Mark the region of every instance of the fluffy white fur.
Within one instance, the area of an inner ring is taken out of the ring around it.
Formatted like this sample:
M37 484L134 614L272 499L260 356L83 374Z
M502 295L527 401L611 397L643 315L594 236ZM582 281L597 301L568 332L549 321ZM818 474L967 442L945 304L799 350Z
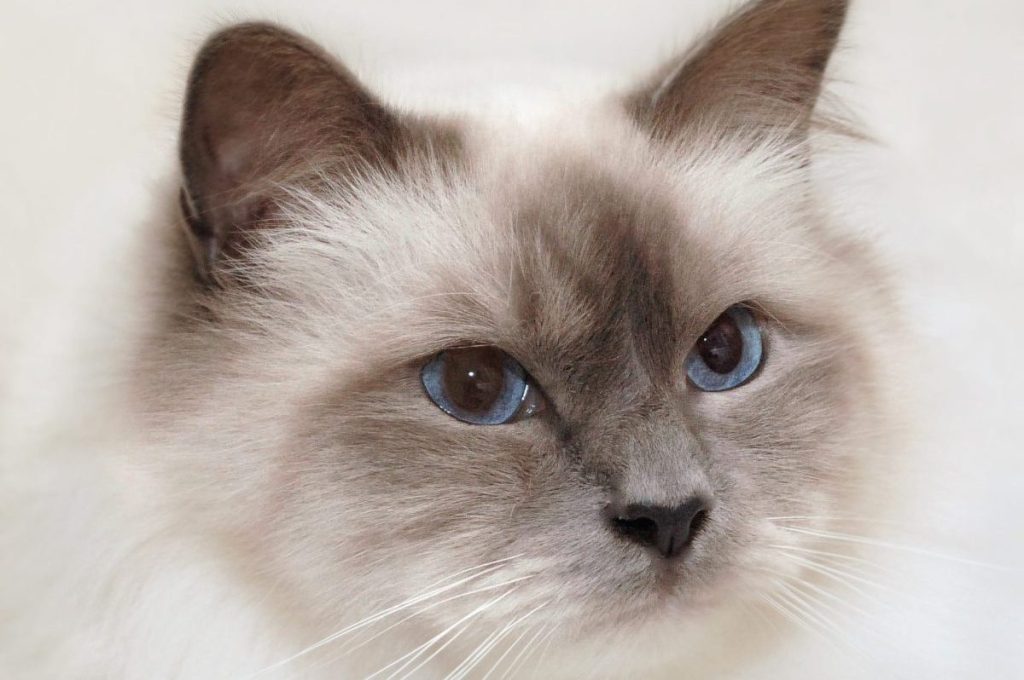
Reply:
M107 382L145 322L151 298L144 278L158 252L138 258L132 255L149 236L129 208L108 208L131 182L136 159L126 150L123 171L114 171L99 206L61 198L60 226L37 238L51 246L35 265L19 264L7 296L0 432L0 671L12 678L246 677L294 654L310 633L280 616L272 583L241 582L237 570L221 570L221 558L177 528L162 503L162 461L182 450L164 451L119 418L126 395ZM917 433L915 474L902 486L912 510L896 518L888 543L870 558L889 568L884 590L845 591L830 613L809 622L807 634L780 644L755 666L742 668L743 677L917 677L929 671L937 677L1011 677L1019 665L1012 642L1020 639L1018 550L1002 546L1022 532L1010 484L1021 463L1010 455L1021 437L1006 423L1016 401L1011 386L1021 370L992 358L979 389L965 357L976 356L974 331L989 321L968 303L981 303L1004 323L986 344L996 356L1011 356L1013 321L1004 315L1019 277L988 256L962 252L954 235L937 238L951 245L920 250L901 246L900 223L877 209L899 262L909 259L902 282L908 325L925 328L924 387L907 388L926 417ZM791 190L792 172L770 172L751 155L743 165L734 158L701 159L699 176L689 175L685 160L676 170L687 190L686 201L712 214L735 210L731 224L757 210L758 190L774 197ZM284 236L274 246L274 271L301 290L333 291L312 303L323 315L317 329L361 299L333 267L308 266L309 240ZM363 253L383 245L371 225L421 220L439 205L435 194L425 204L406 194L388 195L385 187L368 187L359 197L387 213L367 220ZM517 150L489 149L487 153L535 153L535 149L573 146L565 131L585 131L574 111L568 127L556 118L530 117L534 141ZM343 219L336 205L302 201L292 235ZM415 271L433 256L448 260L466 244L421 241L416 232L401 235L418 255L407 267ZM334 359L346 340L342 326L322 348L308 342L307 367L319 362L328 344ZM963 263L976 276L954 287L927 272L941 264L947 272ZM908 191L919 185L899 173L901 158L873 153ZM285 666L259 677L315 677L314 670ZM875 215L852 198L835 198L850 215ZM609 664L629 661L632 650L604 648ZM373 292L381 296L417 287L414 278ZM4 234L4 240L38 253L33 239ZM153 155L150 168L167 162L170 137ZM708 623L704 642L731 650ZM587 124L615 129L622 123L602 114ZM47 291L47 278L59 273L70 283ZM755 227L777 237L767 213ZM906 197L883 197L899 210L908 210ZM636 143L624 134L605 135L628 147ZM1010 570L981 566L972 562L1003 562ZM281 381L297 385L303 378L290 372ZM800 249L786 248L784 257L800 259ZM141 208L149 194L139 190L134 200ZM295 335L304 329L289 327L270 330ZM839 654L825 638L843 640ZM720 187L737 187L735 198L723 194ZM933 382L928 373L953 372ZM596 659L588 654L578 661L586 667ZM60 252L75 251L62 267ZM629 176L629 166L608 169Z

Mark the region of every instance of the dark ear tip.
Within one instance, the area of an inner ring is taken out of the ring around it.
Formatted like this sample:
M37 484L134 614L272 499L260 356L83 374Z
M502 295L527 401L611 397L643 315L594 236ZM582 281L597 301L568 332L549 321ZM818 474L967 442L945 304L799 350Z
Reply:
M246 22L226 27L209 36L198 51L192 67L189 82L190 91L200 81L204 75L215 68L217 64L239 60L257 60L269 63L276 57L299 53L303 53L315 56L324 61L330 61L326 54L312 41L289 29L271 22Z
M215 51L227 45L249 42L258 42L267 41L303 44L308 42L296 33L280 25L265 21L253 21L240 23L228 26L216 31L208 37L199 51L200 56Z
M336 65L312 42L281 26L268 22L247 22L226 27L212 34L199 49L189 73L183 110L181 146L182 164L187 176L191 173L205 137L212 134L208 124L228 125L231 117L254 107L259 91L280 97L285 91L290 75L298 63L315 63L320 71L332 72Z

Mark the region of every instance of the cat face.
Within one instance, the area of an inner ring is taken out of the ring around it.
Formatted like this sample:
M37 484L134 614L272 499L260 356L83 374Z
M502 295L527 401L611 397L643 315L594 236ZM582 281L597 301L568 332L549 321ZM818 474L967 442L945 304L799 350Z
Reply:
M192 523L238 545L245 569L273 580L291 610L322 633L419 595L427 609L413 623L437 632L467 621L558 626L566 639L621 631L631 622L680 622L756 600L785 565L772 547L802 541L775 520L855 513L869 469L864 456L882 422L876 358L888 319L868 252L831 231L811 191L806 141L811 112L845 4L789 1L757 3L735 16L695 52L628 96L532 123L424 120L391 112L313 46L272 26L243 25L212 38L193 70L182 137L184 219L196 278L177 282L174 319L161 326L147 360L149 418L174 450L162 463L169 488Z

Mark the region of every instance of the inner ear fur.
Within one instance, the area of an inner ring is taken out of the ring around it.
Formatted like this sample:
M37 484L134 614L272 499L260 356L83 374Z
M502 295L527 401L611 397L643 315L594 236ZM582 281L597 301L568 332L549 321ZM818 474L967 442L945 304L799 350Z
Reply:
M389 110L362 86L351 72L309 41L277 26L261 23L236 25L212 36L200 50L189 77L180 138L182 178L181 204L199 276L206 281L216 280L218 262L241 253L253 231L273 224L275 197L282 185L298 181L312 170L338 175L364 168L394 168L402 147L409 143L414 129L424 127Z

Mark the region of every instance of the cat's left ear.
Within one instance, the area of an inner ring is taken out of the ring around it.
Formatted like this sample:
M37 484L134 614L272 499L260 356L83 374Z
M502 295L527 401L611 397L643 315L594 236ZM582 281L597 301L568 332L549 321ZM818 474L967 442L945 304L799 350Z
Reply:
M301 180L301 175L317 167L332 174L372 166L394 166L400 145L409 138L407 122L380 104L351 73L309 41L271 24L251 24L235 26L210 37L193 64L186 96L180 142L183 183L181 200L198 274L206 281L216 281L223 262L244 252L255 230L273 227L280 186Z
M848 0L756 0L739 9L706 37L694 51L665 65L652 79L628 97L627 108L637 122L659 140L676 141L689 131L697 135L738 133L749 136L770 135L798 142L806 135L821 87L825 69L834 49L846 15Z

